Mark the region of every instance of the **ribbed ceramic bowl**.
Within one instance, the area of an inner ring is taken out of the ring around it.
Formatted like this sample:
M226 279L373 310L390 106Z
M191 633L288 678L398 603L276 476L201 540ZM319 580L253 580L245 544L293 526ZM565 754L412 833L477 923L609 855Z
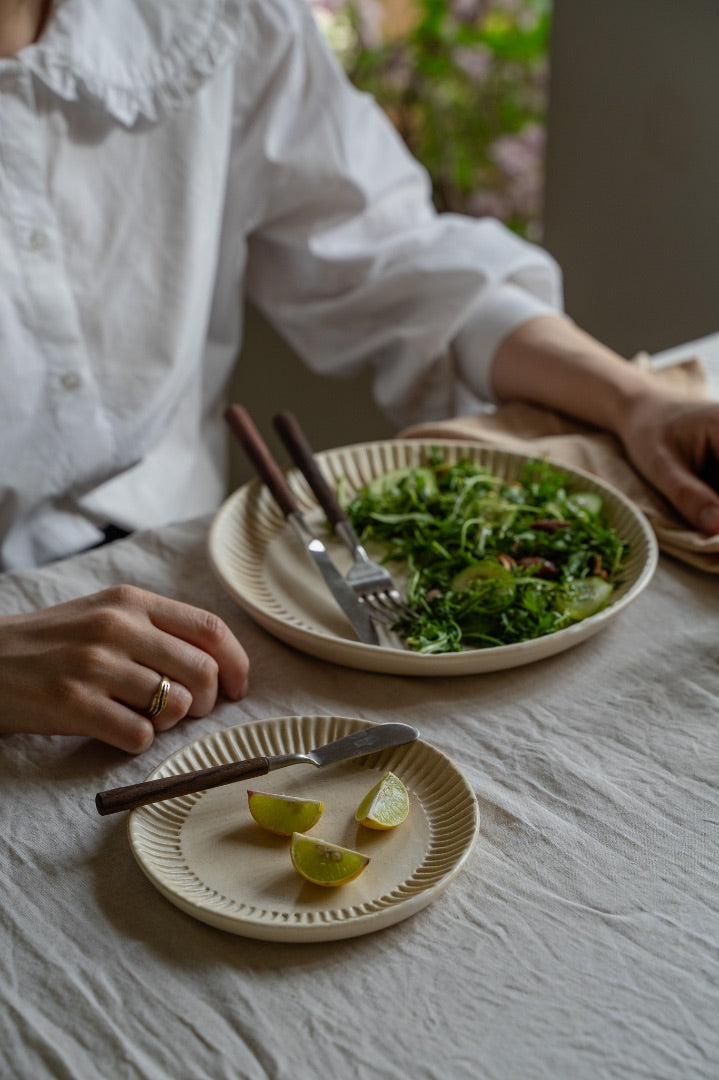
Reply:
M358 669L401 675L444 676L489 672L523 665L559 653L587 639L611 623L648 586L657 565L658 551L655 535L643 514L615 488L588 473L562 465L561 470L576 482L576 488L601 494L611 524L630 545L620 584L607 607L585 620L541 638L510 645L443 654L425 655L392 646L369 646L358 642L266 488L255 480L234 492L218 511L209 533L209 558L219 581L255 621L281 640L319 658ZM391 469L420 464L431 447L440 447L450 463L467 457L502 479L514 480L527 460L526 456L455 441L390 440L349 446L317 454L318 463L333 487L341 481L350 494ZM292 468L286 476L309 522L325 540L335 562L345 572L352 560L344 546L326 536L323 514L300 473Z

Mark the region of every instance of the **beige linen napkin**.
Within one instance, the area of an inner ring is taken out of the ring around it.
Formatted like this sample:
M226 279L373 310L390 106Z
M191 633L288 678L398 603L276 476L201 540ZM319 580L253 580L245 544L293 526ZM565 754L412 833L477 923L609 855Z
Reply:
M693 529L676 514L665 499L642 479L628 462L618 441L610 434L582 424L549 410L523 403L513 403L499 407L493 413L415 425L400 432L400 438L456 439L533 456L544 456L560 464L581 468L612 484L643 511L654 530L661 550L665 553L707 572L719 573L719 537L708 537ZM691 358L676 365L652 372L652 376L679 391L700 395L706 394L706 378L698 360ZM650 370L647 355L641 354L633 362Z

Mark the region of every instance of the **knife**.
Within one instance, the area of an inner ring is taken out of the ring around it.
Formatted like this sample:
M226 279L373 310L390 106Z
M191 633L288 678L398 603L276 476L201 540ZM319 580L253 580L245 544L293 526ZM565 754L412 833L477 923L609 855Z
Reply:
M273 417L273 425L296 465L302 473L337 535L353 553L363 547L349 519L337 497L325 478L314 456L314 452L297 419L291 412L284 410Z
M351 586L345 580L332 561L323 542L312 533L282 472L247 411L240 404L230 404L225 411L225 419L260 477L265 484L317 567L334 598L354 628L359 639L366 644L379 645L378 634L365 606L361 603Z
M98 813L103 816L254 777L297 763L308 763L320 767L414 741L419 737L419 731L410 725L399 723L381 723L359 730L305 753L298 752L268 757L259 757L146 781L96 793L95 802Z

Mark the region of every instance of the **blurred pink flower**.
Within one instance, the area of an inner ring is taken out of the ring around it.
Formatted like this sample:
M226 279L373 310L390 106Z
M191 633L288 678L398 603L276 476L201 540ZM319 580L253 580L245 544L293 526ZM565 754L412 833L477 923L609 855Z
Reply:
M543 209L545 130L539 123L530 123L518 133L501 136L491 145L490 155L500 171L499 184L508 207L508 216L523 218L529 225L529 233L538 231ZM531 226L534 221L536 229Z
M406 49L395 48L389 56L384 67L383 76L386 86L391 88L397 93L403 93L411 85L414 70Z
M467 212L476 217L493 217L505 221L509 218L511 209L508 199L498 191L489 189L475 192L468 199Z
M543 188L543 178L540 173L532 172L516 178L510 183L507 193L511 201L515 213L521 217L531 219L539 216L542 210Z
M481 85L486 82L491 72L493 61L493 53L485 46L480 45L473 47L466 47L462 46L455 48L452 52L452 59L456 67L476 83Z
M490 149L490 155L503 173L509 178L515 178L542 167L544 155L546 136L544 127L537 123L529 123L520 132L501 136L495 140Z
M385 16L385 11L381 0L354 0L353 6L357 12L359 38L363 46L370 49L379 47L383 43L384 37L383 31Z
M490 0L449 0L448 7L452 15L460 22L474 23L483 18L490 6Z

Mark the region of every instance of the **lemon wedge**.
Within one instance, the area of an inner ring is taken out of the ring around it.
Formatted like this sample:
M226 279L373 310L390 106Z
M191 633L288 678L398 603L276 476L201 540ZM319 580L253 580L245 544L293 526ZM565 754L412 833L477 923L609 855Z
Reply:
M254 819L263 829L280 836L290 836L294 833L303 833L313 827L319 819L324 808L323 802L319 801L253 790L247 790L249 811Z
M308 881L316 885L332 887L343 885L355 879L366 867L370 861L370 857L358 852L326 841L314 836L309 837L295 831L292 839L290 852L293 865L299 874Z
M355 820L364 826L378 830L391 829L402 823L407 817L409 812L409 797L405 784L391 771L386 773L378 783L374 785L361 801L355 813Z

